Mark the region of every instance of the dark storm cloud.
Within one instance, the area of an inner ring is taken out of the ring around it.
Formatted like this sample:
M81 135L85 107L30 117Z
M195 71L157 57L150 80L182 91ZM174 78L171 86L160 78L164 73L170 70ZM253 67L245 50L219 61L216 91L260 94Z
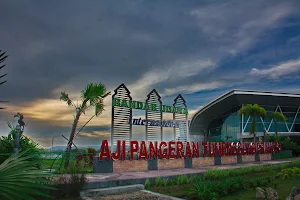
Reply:
M198 36L202 34L197 28L195 19L188 14L194 3L186 4L178 2L172 4L159 2L151 3L147 1L123 2L113 3L109 1L97 1L84 4L79 1L53 1L49 2L33 1L5 1L0 3L2 10L0 17L5 20L1 23L4 28L0 33L2 47L11 55L7 61L8 83L3 88L5 96L15 102L50 96L52 90L66 83L77 85L81 88L89 81L101 81L110 86L114 87L122 82L132 83L151 68L166 65L171 61L183 57L190 56L201 46L209 44Z
M245 44L232 33L238 32L241 25L248 20L257 20L256 15L251 11L237 19L238 10L247 11L247 7L255 8L259 7L260 3L250 3L246 1L235 4L230 1L218 4L218 1L172 1L172 4L168 1L90 1L86 3L79 1L2 1L0 17L5 20L1 21L2 28L0 34L2 48L8 51L11 56L7 61L8 83L4 86L1 93L15 102L28 101L37 98L50 97L52 90L66 84L72 85L80 90L89 82L103 81L108 87L114 88L122 82L129 84L133 83L145 73L154 69L165 71L171 68L174 61L179 60L201 59L211 57L215 63L219 61L227 48L234 48L235 42ZM282 11L277 9L279 1L271 2L276 11ZM256 10L257 16L261 16L262 11ZM251 41L243 32L242 36ZM203 81L207 77L204 73ZM254 30L253 34L258 35ZM170 85L175 86L171 81ZM158 88L163 86L158 84ZM205 13L209 11L214 13Z
M1 50L6 50L10 56L6 61L7 67L3 71L8 74L7 78L8 82L1 86L0 99L10 100L10 105L21 106L22 104L32 106L31 102L39 98L59 98L51 93L56 89L70 93L82 90L88 82L102 82L107 85L109 90L116 88L122 82L134 88L128 88L136 92L133 84L139 80L142 86L140 93L149 93L152 88L156 88L160 94L167 94L165 89L170 89L176 92L162 98L165 103L171 104L178 93L182 93L186 99L190 109L194 109L234 86L240 86L244 83L254 83L259 86L264 83L255 83L256 79L248 74L253 67L259 68L264 62L261 54L253 57L248 51L254 46L260 47L261 41L270 38L271 44L275 37L269 37L272 33L274 28L278 28L285 24L281 20L295 13L299 13L299 2L274 0L264 1L223 1L211 0L203 1L195 0L183 1L179 0L161 1L84 1L75 0L57 1L41 1L35 0L29 1L10 0L0 2L0 11L1 27L0 32ZM26 130L33 137L57 137L63 143L62 134L68 136L71 126L71 122L67 125L37 120L27 119L29 124ZM109 126L88 126L83 131L80 141L87 144L94 142L93 137L104 137L109 130ZM284 48L286 57L283 62L289 57L291 48L294 56L299 49L295 43L297 36ZM3 111L0 115L0 126L4 125L9 116L1 116ZM191 87L197 94L186 94ZM282 56L277 56L277 60L269 63L277 64ZM228 57L234 61L225 66ZM202 66L204 61L210 61L212 64ZM273 52L265 53L272 57ZM198 91L211 91L204 94ZM175 89L182 86L179 91ZM241 68L240 62L244 62ZM43 104L43 100L37 102Z

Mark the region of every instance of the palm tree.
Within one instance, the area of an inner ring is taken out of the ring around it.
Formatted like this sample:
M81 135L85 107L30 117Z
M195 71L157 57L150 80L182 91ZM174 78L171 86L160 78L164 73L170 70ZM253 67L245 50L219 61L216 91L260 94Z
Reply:
M109 93L111 92L106 92L106 88L102 83L96 84L91 83L87 85L87 87L81 93L81 97L82 103L77 107L69 97L69 95L64 92L61 93L60 101L61 100L62 100L66 102L69 106L71 106L75 107L76 112L72 127L70 134L69 139L66 150L66 152L71 152L73 141L76 136L83 128L92 118L101 114L104 109L104 105L103 102L104 98L111 94ZM81 115L85 113L86 109L92 106L96 107L95 108L95 113L81 129L75 134L78 123ZM68 153L66 159L65 167L68 167L70 155Z
M238 112L238 113L241 117L244 113L247 116L252 118L252 120L250 128L250 135L254 135L254 142L256 142L256 133L255 135L256 127L256 121L255 117L265 117L266 115L266 110L262 107L256 104L252 105L253 104L247 104L247 105L242 107Z
M271 113L268 117L269 120L273 120L275 125L275 135L277 139L278 133L278 122L286 122L287 120L286 116L285 116L280 112L275 112Z
M0 52L0 64L4 62L7 57L9 56L5 54L7 53L6 52L2 53L1 54L1 49ZM5 75L0 75L0 79L6 76L8 74L3 74ZM0 81L0 85L4 84L6 81ZM5 66L5 64L1 66L2 65L0 65L0 69L4 68ZM1 102L7 102L5 101L0 101ZM0 107L0 109L4 109L2 108Z

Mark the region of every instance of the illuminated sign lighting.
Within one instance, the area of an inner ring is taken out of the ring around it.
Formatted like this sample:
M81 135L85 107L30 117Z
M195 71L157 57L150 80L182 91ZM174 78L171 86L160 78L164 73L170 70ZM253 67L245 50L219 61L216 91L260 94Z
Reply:
M123 107L136 109L145 110L158 111L162 112L169 113L188 114L188 110L180 107L177 107L165 105L160 105L158 108L156 104L146 103L145 103L138 101L129 101L125 99L113 98L113 106L119 107Z
M172 120L162 120L164 121L158 120L142 119L141 118L137 119L128 118L128 124L137 125L145 125L152 126L169 127L174 127L179 128L181 127L183 122L182 121Z
M130 160L134 160L134 155L138 152L138 160L145 159L153 160L151 158L158 159L165 159L186 158L199 157L200 153L199 142L188 142L184 145L182 141L171 141L167 142L163 141L159 143L150 141L148 147L146 141L139 142L134 140L129 142L130 149L129 153L130 157ZM211 157L216 156L221 156L244 155L248 154L253 155L257 153L276 153L281 151L281 144L277 142L273 143L261 143L263 142L253 143L254 142L249 143L231 142L233 143L225 142L202 142L203 150L203 156L207 155ZM117 152L110 152L108 144L108 140L103 140L102 143L99 155L99 160L103 160L103 158L116 160L123 159L121 160L126 160L126 156L128 155L126 151L126 141L117 140Z

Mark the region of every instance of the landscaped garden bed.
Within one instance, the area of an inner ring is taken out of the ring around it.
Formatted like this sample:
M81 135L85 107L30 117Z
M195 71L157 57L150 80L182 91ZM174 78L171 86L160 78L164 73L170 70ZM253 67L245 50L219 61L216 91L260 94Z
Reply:
M282 171L280 170L296 167L300 167L300 161L293 161L295 162L273 165L259 166L243 167L238 169L220 170L210 170L200 176L192 176L188 177L181 175L171 179L167 179L157 178L154 182L146 181L146 188L151 191L185 199L202 199L206 200L215 199L241 199L246 200L255 199L255 191L256 187L266 188L267 187L271 187L278 190L279 196L284 199L288 196L293 186L294 187L300 187L300 181L299 177L290 177L286 180L276 176Z

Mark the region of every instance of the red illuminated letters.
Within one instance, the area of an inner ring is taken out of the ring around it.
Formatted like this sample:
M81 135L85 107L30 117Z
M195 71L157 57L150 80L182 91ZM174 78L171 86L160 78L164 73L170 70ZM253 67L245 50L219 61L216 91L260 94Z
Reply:
M199 146L199 142L191 142L187 141L184 145L181 141L160 142L159 147L158 146L158 142L154 142L150 141L148 147L145 141L137 142L139 141L130 141L129 147L131 152L128 155L126 152L126 141L117 141L116 152L111 152L107 140L103 140L102 143L99 156L99 160L103 160L105 157L108 161L109 159L118 160L120 159L125 160L130 154L130 160L134 160L134 156L137 152L138 154L137 160L145 159L147 160L158 159L158 154L162 160L163 159L187 158L198 157L200 156ZM231 142L233 143L225 142L218 142L214 143L206 142L202 142L203 152L203 157L210 156L222 156L247 155L254 155L256 152L261 153L276 153L280 152L282 148L280 143L277 142L273 143L252 143L254 142L249 143Z

